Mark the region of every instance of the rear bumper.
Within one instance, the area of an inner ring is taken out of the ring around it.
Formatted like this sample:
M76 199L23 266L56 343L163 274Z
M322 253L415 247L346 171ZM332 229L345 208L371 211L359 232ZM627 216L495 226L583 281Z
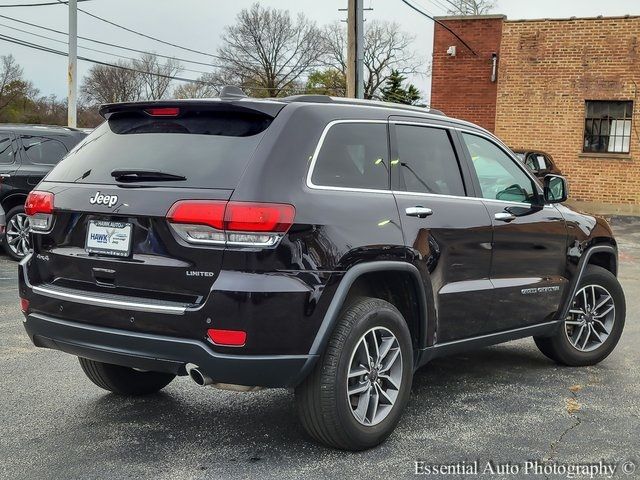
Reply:
M99 361L143 370L167 372L182 375L186 374L185 365L190 362L196 365L216 382L252 386L275 387L292 387L301 382L313 366L317 357L313 355L232 355L213 352L205 343L194 340L160 335L155 335L95 326L59 319L36 313L25 316L24 327L35 346L55 349L74 355Z

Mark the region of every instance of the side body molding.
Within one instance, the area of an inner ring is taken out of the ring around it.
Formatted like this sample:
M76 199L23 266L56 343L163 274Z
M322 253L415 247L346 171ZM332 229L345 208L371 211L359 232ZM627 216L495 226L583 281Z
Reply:
M309 355L320 355L325 347L337 321L340 311L343 306L352 285L361 275L372 272L389 271L400 271L409 273L413 278L419 304L420 320L420 330L419 347L423 349L426 337L427 309L427 301L422 278L418 269L410 263L399 261L377 261L358 264L347 270L338 287L320 326L310 350Z

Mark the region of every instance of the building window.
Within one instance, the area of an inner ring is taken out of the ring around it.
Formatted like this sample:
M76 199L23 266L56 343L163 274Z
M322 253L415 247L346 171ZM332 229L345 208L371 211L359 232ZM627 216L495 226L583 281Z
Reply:
M630 149L631 129L633 106L633 101L586 101L586 109L583 151L599 153L629 153Z

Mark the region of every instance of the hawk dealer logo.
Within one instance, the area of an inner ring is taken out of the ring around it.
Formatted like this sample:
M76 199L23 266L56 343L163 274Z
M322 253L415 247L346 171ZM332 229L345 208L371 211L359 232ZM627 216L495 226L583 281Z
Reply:
M529 288L523 289L522 288L521 293L524 295L538 294L556 292L560 290L560 286L548 286L546 287Z
M93 205L105 205L111 208L117 203L118 199L118 195L105 195L100 193L98 190L93 197L88 201Z

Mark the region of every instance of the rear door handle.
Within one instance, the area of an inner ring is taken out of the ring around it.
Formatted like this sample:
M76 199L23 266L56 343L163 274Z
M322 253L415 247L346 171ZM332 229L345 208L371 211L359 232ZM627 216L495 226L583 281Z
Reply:
M504 222L510 222L514 220L515 220L516 216L514 214L507 212L499 212L494 215L495 220L501 221Z
M433 212L430 208L419 206L413 207L407 207L405 210L406 215L412 217L425 218L433 214Z

